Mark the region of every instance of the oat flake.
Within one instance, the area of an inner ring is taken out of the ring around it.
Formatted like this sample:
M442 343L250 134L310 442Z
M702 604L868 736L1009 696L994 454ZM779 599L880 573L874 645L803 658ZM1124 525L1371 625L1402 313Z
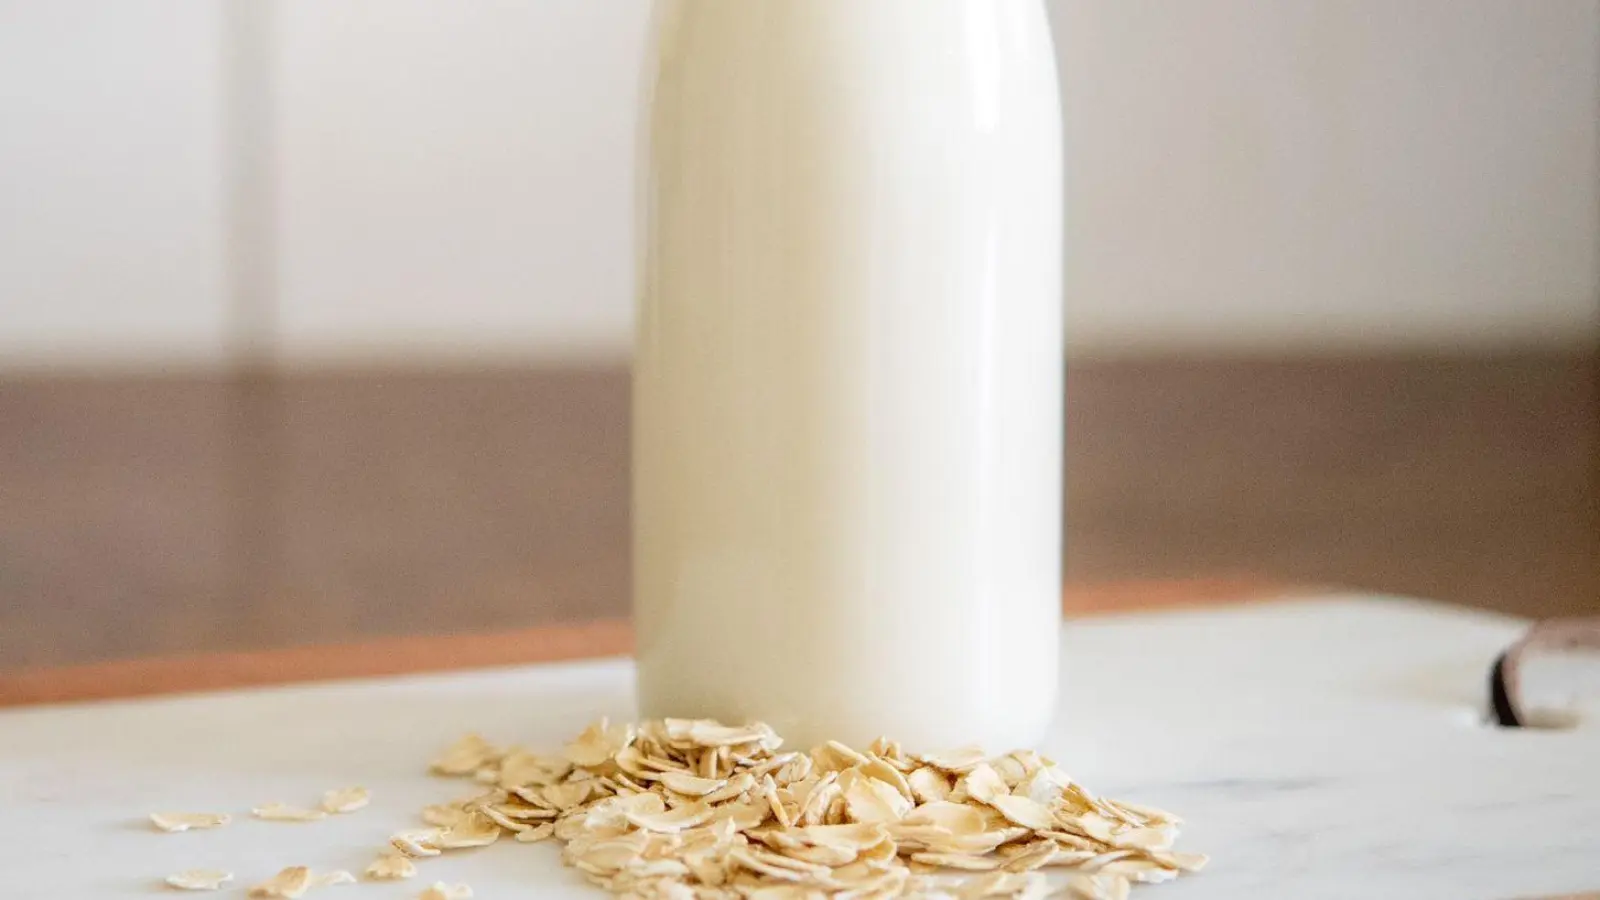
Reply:
M164 882L175 889L194 891L213 891L220 890L222 886L233 880L234 876L230 871L215 869L192 869L176 873L167 877Z

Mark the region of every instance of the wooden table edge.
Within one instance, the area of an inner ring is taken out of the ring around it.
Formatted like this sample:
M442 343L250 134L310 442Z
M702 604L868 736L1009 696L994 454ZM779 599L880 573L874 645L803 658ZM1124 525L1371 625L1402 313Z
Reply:
M140 658L0 673L0 708L275 686L306 682L394 676L628 655L633 649L632 631L626 620L610 619L477 634L389 637L342 644L303 646L173 657ZM1069 586L1063 593L1063 611L1070 617L1253 602L1304 595L1313 589L1254 577L1221 577L1200 579L1119 582Z

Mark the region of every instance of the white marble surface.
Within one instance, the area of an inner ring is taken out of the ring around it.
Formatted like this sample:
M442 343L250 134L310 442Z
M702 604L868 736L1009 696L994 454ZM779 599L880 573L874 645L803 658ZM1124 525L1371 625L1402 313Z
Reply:
M1408 601L1341 596L1217 610L1140 615L1067 624L1061 719L1046 749L1094 790L1175 809L1190 822L1180 845L1212 854L1214 864L1199 877L1135 892L1174 900L1280 898L1501 899L1600 889L1600 721L1566 731L1503 731L1481 725L1485 675L1492 659L1521 629L1518 620ZM412 822L416 808L462 794L463 785L427 778L421 768L436 749L466 730L552 748L594 716L630 714L630 663L609 661L0 712L0 883L6 897L80 899L160 896L160 877L188 867L225 867L240 875L227 897L287 864L360 870L389 833ZM428 862L422 878L469 882L481 897L599 897L558 866L554 847L507 844ZM371 808L312 825L252 821L245 811L267 801L312 804L325 789L360 783L375 790ZM143 816L157 809L227 810L239 819L222 830L171 835L152 832ZM336 888L344 898L414 897L420 881Z

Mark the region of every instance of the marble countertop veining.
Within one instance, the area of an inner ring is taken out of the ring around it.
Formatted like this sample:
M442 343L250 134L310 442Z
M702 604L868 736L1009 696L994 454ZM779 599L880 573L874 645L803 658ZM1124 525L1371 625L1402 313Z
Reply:
M1488 665L1524 626L1519 620L1408 600L1339 595L1220 609L1133 615L1065 625L1060 717L1045 749L1094 791L1173 809L1188 820L1180 846L1211 854L1213 864L1200 876L1135 891L1176 900L1358 897L1415 900L1500 900L1600 890L1600 721L1561 731L1486 727L1482 715ZM468 729L552 749L596 715L631 715L631 665L625 660L596 661L0 712L0 869L10 896L75 899L160 896L160 878L179 869L207 866L230 868L248 885L291 863L359 871L390 832L410 824L421 805L454 798L460 787L429 779L422 769L436 749ZM425 879L470 882L480 897L536 896L565 900L599 896L559 866L553 848L510 845L427 862ZM243 820L215 831L167 836L151 831L144 817L157 809L220 810L239 814L268 801L310 804L326 789L360 783L374 791L371 808L306 826ZM350 896L408 896L404 888L361 885Z

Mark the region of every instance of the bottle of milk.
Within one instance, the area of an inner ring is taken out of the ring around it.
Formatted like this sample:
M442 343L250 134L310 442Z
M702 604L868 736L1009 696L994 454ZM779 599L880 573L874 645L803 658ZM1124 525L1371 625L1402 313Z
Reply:
M634 392L635 610L642 714L768 721L796 747L836 738L858 746L882 734L923 750L980 742L994 750L1028 746L1042 736L1054 710L1059 633L1063 409L1062 158L1057 78L1043 0L658 0L652 61L648 62L641 181L640 293Z

